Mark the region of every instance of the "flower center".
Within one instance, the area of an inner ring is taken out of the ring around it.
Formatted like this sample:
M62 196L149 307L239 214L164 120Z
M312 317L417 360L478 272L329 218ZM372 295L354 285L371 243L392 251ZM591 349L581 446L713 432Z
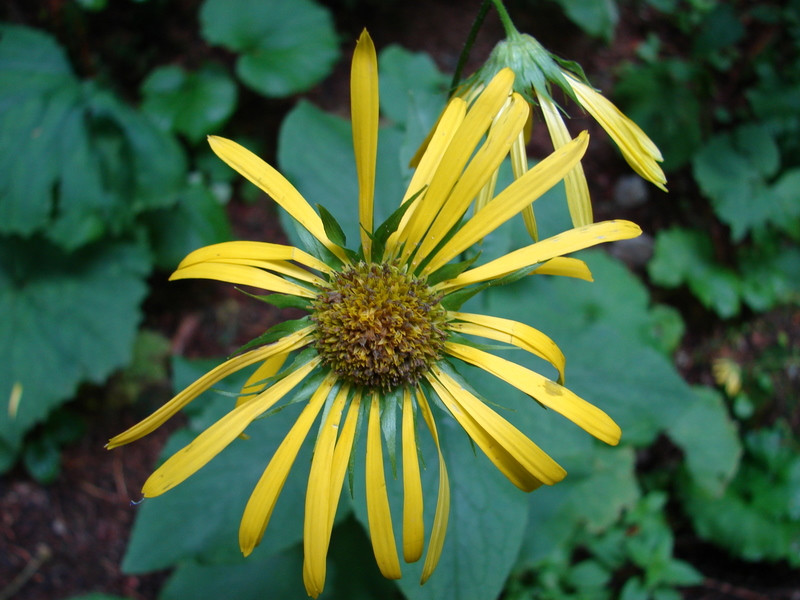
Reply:
M415 383L441 355L446 337L445 331L446 311L439 303L440 296L433 292L422 279L413 278L393 264L360 263L346 267L334 275L329 288L318 295L313 304L313 319L317 327L315 346L324 363L340 376L354 384L387 391L401 385Z

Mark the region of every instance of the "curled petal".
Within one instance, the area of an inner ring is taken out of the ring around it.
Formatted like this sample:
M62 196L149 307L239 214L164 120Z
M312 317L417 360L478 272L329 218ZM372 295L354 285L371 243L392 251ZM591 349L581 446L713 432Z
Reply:
M424 544L423 500L422 485L418 458L413 408L410 389L406 386L404 393L402 412L402 444L404 501L403 508L403 548L404 560L409 563L416 562L422 555Z
M255 287L265 290L308 298L315 298L315 293L309 289L278 276L258 268L245 265L206 262L188 266L177 270L170 276L170 281L184 279L210 279L225 282Z

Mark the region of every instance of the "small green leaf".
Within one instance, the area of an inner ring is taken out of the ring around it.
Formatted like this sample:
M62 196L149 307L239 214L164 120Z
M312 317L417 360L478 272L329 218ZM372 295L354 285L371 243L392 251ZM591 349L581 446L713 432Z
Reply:
M338 57L338 42L330 12L312 0L296 0L290 3L277 0L205 0L199 13L203 37L211 44L223 46L230 50L241 54L236 63L236 74L247 86L269 97L284 97L307 90L328 75Z
M648 266L648 272L655 283L668 287L676 287L685 283L706 307L713 309L723 318L731 317L738 313L740 306L739 298L740 286L737 276L729 269L715 262L709 237L704 232L676 228L660 231L656 239L654 255Z
M199 142L205 135L220 129L231 115L237 103L237 87L224 71L211 63L194 72L188 72L178 66L161 67L152 72L143 83L141 88L143 99L142 109L153 117L156 122L165 130L183 134L193 143Z
M555 0L563 9L568 18L581 28L585 32L592 36L600 38L607 42L612 41L616 25L619 19L619 12L615 0L603 0L588 2L584 0Z
M346 237L344 232L334 216L321 204L317 204L317 208L323 224L324 230L329 239L335 244L341 247L346 247Z

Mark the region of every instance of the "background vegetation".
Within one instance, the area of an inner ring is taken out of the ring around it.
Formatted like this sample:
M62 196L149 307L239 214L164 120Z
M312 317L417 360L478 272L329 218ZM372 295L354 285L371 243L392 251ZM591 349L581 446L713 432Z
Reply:
M90 570L65 584L58 579L62 540L49 520L34 528L30 506L56 514L58 489L125 504L152 466L154 457L129 465L129 488L112 478L87 486L101 442L164 400L168 378L179 389L210 365L181 355L220 357L280 318L242 296L164 282L170 268L197 246L232 238L296 240L293 228L282 229L263 197L210 154L203 136L217 132L244 142L279 167L312 202L321 202L336 215L355 215L355 179L347 114L347 61L359 28L368 25L380 49L382 125L378 184L385 211L401 194L409 158L440 111L454 62L479 3L432 2L434 13L452 20L432 26L424 10L403 11L399 2L239 0L61 0L39 3L10 2L0 13L0 356L0 507L3 511L0 598L58 598L95 591L93 598L219 598L304 597L300 578L303 472L293 474L262 547L245 561L236 550L235 530L247 494L292 417L288 410L257 423L248 442L237 443L184 485L139 507L118 577L109 582ZM567 386L609 412L624 429L620 447L602 448L566 424L547 421L476 372L469 377L486 397L501 397L520 427L556 456L571 474L562 484L525 496L467 448L452 455L453 512L442 565L422 589L410 575L395 585L378 577L361 529L366 517L357 495L338 517L327 598L554 599L737 597L791 598L800 591L800 240L800 2L720 2L713 0L548 0L507 2L518 27L584 67L588 75L652 136L665 155L670 194L665 196L631 176L596 126L586 165L598 218L630 217L648 233L634 243L582 255L594 272L595 283L540 280L491 291L480 310L515 317L520 297L535 299L525 320L549 334L567 355ZM227 407L229 397L213 393L191 410L162 453L166 456ZM543 235L568 226L561 190L536 202ZM485 256L525 243L525 231L516 223L484 243ZM474 69L500 37L499 27L489 21L471 58ZM103 556L119 535L91 540L86 559ZM398 22L418 41L413 52L393 43ZM573 132L591 126L568 104ZM532 148L542 147L543 131L535 131Z

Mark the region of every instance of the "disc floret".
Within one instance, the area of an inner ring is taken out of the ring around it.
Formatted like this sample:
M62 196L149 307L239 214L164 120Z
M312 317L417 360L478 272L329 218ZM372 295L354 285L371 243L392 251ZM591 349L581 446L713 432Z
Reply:
M445 331L446 312L439 302L441 296L429 288L425 280L411 276L395 264L361 262L346 267L332 276L329 288L319 294L313 303L313 319L316 324L315 346L323 362L338 375L356 385L386 391L402 385L415 383L441 355L447 335Z

